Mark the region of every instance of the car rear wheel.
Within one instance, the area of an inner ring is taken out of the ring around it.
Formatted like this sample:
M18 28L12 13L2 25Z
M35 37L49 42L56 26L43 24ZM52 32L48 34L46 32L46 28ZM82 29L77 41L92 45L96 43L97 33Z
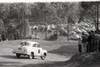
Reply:
M20 54L16 54L16 57L19 58L20 56Z
M44 53L42 57L41 55L41 59L44 60L46 57L46 53Z
M29 55L28 56L29 59L34 59L34 53L33 52Z

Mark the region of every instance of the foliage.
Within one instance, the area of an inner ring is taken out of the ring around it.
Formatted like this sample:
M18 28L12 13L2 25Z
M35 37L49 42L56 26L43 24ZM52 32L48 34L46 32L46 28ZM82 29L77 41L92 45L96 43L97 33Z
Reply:
M23 31L25 32L29 27L29 22L33 23L34 24L44 24L42 25L51 24L56 24L54 25L62 24L66 23L72 25L70 24L75 24L75 23L83 21L87 22L88 21L95 22L95 25L96 23L98 27L98 19L97 19L99 16L99 2L73 2L69 3L71 2L48 2L50 3L45 2L43 3L0 3L0 18L3 22L3 25L1 24L4 28L3 28L5 33L8 34L10 33L6 30L9 29L11 31L12 31L14 30L9 28L13 25L15 25L14 31L18 33L18 35L20 34L19 38L24 38L26 37L26 33L22 33ZM26 23L25 19L30 20ZM14 20L12 25L12 23L11 20ZM98 11L97 8L97 6L98 7ZM10 23L11 25L9 25ZM98 3L98 6L97 5ZM22 36L23 35L25 36ZM21 36L23 37L20 37Z
M99 18L100 12L99 14L100 9L99 8L99 4L100 2L82 2L81 5L82 9L83 8L82 12L83 12L82 16L83 15L82 19L87 22L88 21L89 22L93 22L91 23L95 24L96 29L98 30L99 22Z
M56 34L54 34L50 36L47 40L52 41L57 40L58 39L58 35Z

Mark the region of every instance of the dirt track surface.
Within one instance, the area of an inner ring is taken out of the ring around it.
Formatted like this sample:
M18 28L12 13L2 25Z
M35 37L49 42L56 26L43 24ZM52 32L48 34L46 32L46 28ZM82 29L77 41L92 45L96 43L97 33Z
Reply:
M62 55L53 53L48 53L48 54L45 60L41 60L41 58L40 57L36 57L33 59L28 59L27 57L23 57L23 56L20 58L16 58L16 57L12 52L12 47L10 46L0 45L0 67L12 67L21 66L29 64L39 64L44 63L42 64L47 63L52 62L50 63L55 62L61 62L66 61L72 57L70 55L66 57ZM13 45L13 47L14 47L14 46Z
M36 57L33 59L28 59L26 55L26 57L24 56L23 56L20 58L16 58L16 56L12 53L12 49L6 48L2 49L2 51L0 53L0 62L15 62L23 64L34 64L43 63L57 61L66 61L66 60L70 58L68 56L68 58L64 56L50 53L49 52L45 60L41 60L41 58L40 57Z

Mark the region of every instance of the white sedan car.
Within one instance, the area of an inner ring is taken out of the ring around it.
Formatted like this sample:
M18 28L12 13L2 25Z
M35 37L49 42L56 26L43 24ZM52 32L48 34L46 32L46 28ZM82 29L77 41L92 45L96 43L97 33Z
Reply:
M25 55L23 56L27 55L29 59L33 59L35 57L41 57L42 60L44 60L47 55L47 51L43 49L40 47L39 43L31 41L22 41L19 46L20 47L18 47L15 49L13 49L13 53L17 55L15 56L19 58L20 56L21 55Z

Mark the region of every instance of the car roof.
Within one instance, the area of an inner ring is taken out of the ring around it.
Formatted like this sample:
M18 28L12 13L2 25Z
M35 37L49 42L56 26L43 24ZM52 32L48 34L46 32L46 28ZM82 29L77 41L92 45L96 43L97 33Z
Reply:
M31 45L36 44L40 44L38 42L30 41L21 41L23 42L27 42Z

